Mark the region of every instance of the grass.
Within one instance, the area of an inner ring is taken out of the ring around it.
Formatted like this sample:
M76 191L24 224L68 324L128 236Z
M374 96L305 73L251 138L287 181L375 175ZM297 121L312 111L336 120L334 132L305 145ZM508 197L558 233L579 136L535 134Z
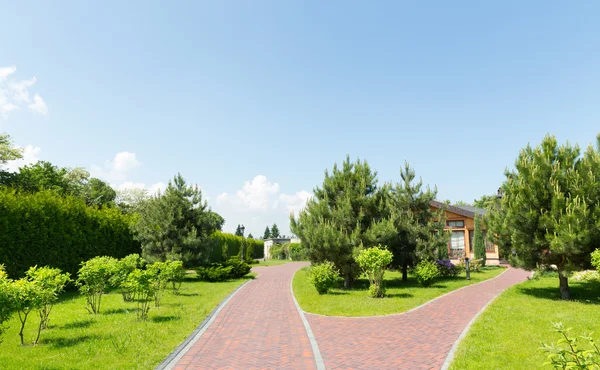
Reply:
M300 261L284 260L270 259L265 261L261 260L260 259L260 263L256 264L252 264L252 267L261 267L276 266L284 264L291 262L298 262Z
M363 278L356 281L350 290L344 290L340 288L332 289L327 295L319 295L313 286L308 283L306 277L306 268L299 270L295 275L293 281L293 289L297 300L303 310L311 313L335 316L368 316L385 315L404 312L453 290L489 279L497 276L506 269L498 267L487 267L478 273L471 273L471 280L466 280L464 274L455 278L440 279L432 286L428 288L421 287L414 276L409 275L408 281L402 282L400 272L386 272L385 281L387 290L385 298L373 299L368 296L368 280Z
M600 321L598 317L600 310L600 284L570 282L573 301L560 301L557 277L541 277L537 280L531 280L512 287L498 297L475 322L465 338L459 345L451 369L518 369L551 368L551 366L542 366L546 361L546 353L538 349L542 342L549 344L557 342L560 337L553 330L552 323L561 322L567 327L573 327L573 336L579 336L592 331L600 334ZM587 341L582 341L583 346L587 349ZM600 340L597 333L595 339Z
M0 368L25 369L148 369L156 366L190 334L211 311L230 293L248 279L241 279L220 283L205 283L188 278L182 287L179 295L174 295L168 291L164 293L160 309L152 306L149 313L149 320L145 322L137 320L136 309L137 303L123 302L121 294L115 292L102 297L101 313L96 315L89 314L85 307L85 298L74 292L65 293L55 306L50 316L50 328L42 332L40 343L36 346L21 346L18 335L20 324L16 314L9 322L9 330L1 337L3 341L0 345ZM34 311L28 320L24 338L29 342L33 342L39 321L37 315Z

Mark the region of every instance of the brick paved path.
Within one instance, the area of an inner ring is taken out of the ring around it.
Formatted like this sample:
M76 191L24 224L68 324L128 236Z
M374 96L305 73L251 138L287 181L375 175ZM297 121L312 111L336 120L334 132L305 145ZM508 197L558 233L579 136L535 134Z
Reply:
M315 335L326 369L440 369L451 348L469 322L488 302L505 289L526 279L529 273L524 271L511 268L498 278L456 291L418 309L407 313L385 317L355 318L331 317L305 314Z
M200 338L180 360L173 369L317 369L308 337L300 316L294 304L290 289L290 282L296 270L308 263L288 263L280 266L260 267L252 269L260 276L242 288L224 307Z

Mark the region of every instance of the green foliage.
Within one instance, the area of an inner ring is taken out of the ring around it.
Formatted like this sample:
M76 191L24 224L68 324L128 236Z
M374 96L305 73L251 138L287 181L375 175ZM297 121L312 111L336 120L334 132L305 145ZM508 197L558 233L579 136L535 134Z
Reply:
M0 344L2 341L2 336L6 329L5 323L10 319L11 315L15 308L13 298L14 294L13 289L14 289L12 280L9 279L2 264L0 264Z
M308 252L301 243L290 243L288 247L290 260L291 259L295 261L304 261L308 260Z
M598 271L592 270L583 270L585 271L574 272L571 278L573 281L578 281L594 283L600 283L600 274Z
M35 342L36 344L38 340L40 330L49 328L49 316L55 303L58 299L59 294L63 292L67 283L71 281L68 273L64 273L58 268L43 267L39 268L35 266L29 269L26 273L27 278L38 286L40 290L41 298L40 307L37 309L40 317L40 323L38 333L38 338Z
M164 193L150 198L139 206L139 219L132 227L135 237L141 242L143 257L150 261L181 260L187 265L196 264L208 261L212 247L209 236L214 232L222 227L224 220L215 213L210 211L206 202L202 200L201 190L196 186L188 185L179 173L168 185Z
M234 235L236 236L240 236L243 237L243 233L241 229L241 225L238 224Z
M462 269L455 265L449 260L445 259L447 260L438 260L436 261L439 272L441 277L456 277Z
M185 278L185 270L183 266L183 261L166 261L168 262L163 272L163 275L168 283L170 283L174 294L178 294L182 284Z
M118 258L140 251L139 243L135 241L129 229L133 216L123 214L117 209L107 207L100 209L86 206L83 200L70 196L62 197L51 191L46 190L31 194L18 192L13 189L0 188L0 262L5 264L8 275L12 277L21 276L31 266L49 266L58 268L74 276L82 262L99 255L106 255Z
M348 156L340 168L335 163L332 173L325 171L325 178L321 187L316 187L312 198L308 200L306 207L301 211L297 220L291 215L290 220L291 231L299 237L307 251L311 262L316 264L331 261L340 272L344 279L344 287L349 288L352 281L361 273L354 258L354 249L360 247L366 239L365 233L370 227L372 223L380 217L380 204L384 197L377 185L377 173L371 170L367 162L358 160L352 164Z
M231 272L229 277L235 279L240 278L248 274L251 270L251 266L245 262L236 257L232 257L225 262L223 266L227 267L231 267Z
M547 135L540 145L534 148L529 145L521 151L516 161L514 170L505 172L506 179L501 188L503 194L502 198L486 217L488 234L501 249L504 255L510 255L514 251L521 266L531 269L538 265L556 264L559 272L560 289L563 299L571 299L567 276L570 272L585 265L593 249L600 243L600 135L597 139L597 148L590 146L582 155L578 146L573 146L569 144L559 145L555 137Z
M571 328L565 328L562 323L553 323L555 331L561 335L561 337L556 344L549 345L542 343L540 350L548 353L547 360L543 365L550 365L555 369L600 369L600 349L593 339L592 334L585 334L578 338L570 334ZM587 349L582 348L579 342L580 338L588 342Z
M246 238L246 240L240 236L236 236L233 234L216 231L210 237L210 248L211 250L208 262L212 263L225 261L232 256L239 256L241 248L242 242L245 242L246 255L249 256L247 251L252 251L253 258L263 258L264 254L264 241Z
M7 161L22 158L23 149L13 147L13 143L11 138L8 134L0 134L0 166L5 164Z
M595 249L591 254L591 263L593 267L597 269L596 270L600 271L600 249Z
M496 195L483 195L481 198L474 200L473 205L475 207L485 209L489 209L495 206L498 196Z
M481 259L470 259L469 262L469 271L472 272L479 272L481 271L481 267L483 267L483 260ZM457 269L462 272L466 272L466 262L464 258L460 258L458 263L456 265Z
M113 273L109 281L110 285L115 288L119 288L125 302L132 301L134 298L134 292L128 289L126 283L129 274L136 269L144 268L145 262L138 254L131 254L117 261L116 260Z
M473 247L475 259L479 259L482 260L482 265L485 265L486 258L486 254L485 243L482 228L482 221L480 216L477 212L475 215L474 224Z
M284 260L289 259L289 254L288 243L284 244L273 244L270 249L270 257L271 259Z
M116 270L117 262L116 258L105 256L98 256L82 263L78 275L77 284L81 293L86 296L87 302L86 308L91 313L96 314L100 312L102 296L105 292L106 287L110 284L110 280Z
M271 238L271 232L268 226L267 226L265 230L263 235L263 239L267 239Z
M431 286L433 282L440 274L437 264L433 261L429 260L423 260L415 267L415 274L418 281L422 286L427 287Z
M135 269L128 275L124 284L127 289L137 296L138 310L138 319L143 320L147 320L152 300L155 296L160 288L160 282L157 282L157 277L159 270L150 268L146 270Z
M359 254L356 258L356 260L362 270L369 280L370 285L369 290L370 296L374 298L381 298L385 296L385 288L383 284L383 279L387 266L392 262L393 256L391 252L381 246L380 246L370 248L361 250Z
M30 313L34 310L39 309L42 307L44 300L44 293L39 285L27 278L21 278L21 279L14 281L12 291L13 295L12 300L20 321L21 325L19 334L21 342L21 345L25 345L24 336L24 330ZM39 338L39 329L38 331L38 340Z
M200 267L196 269L197 276L199 280L203 281L212 282L216 282L225 281L229 279L231 275L232 271L232 267L230 266L225 267L220 264L214 264L210 266Z
M308 269L307 278L309 284L313 285L319 294L325 294L338 282L339 278L339 272L333 263L328 261L323 262L323 263L312 266Z
M280 237L280 233L277 225L274 223L271 228L270 235L271 238L278 238Z

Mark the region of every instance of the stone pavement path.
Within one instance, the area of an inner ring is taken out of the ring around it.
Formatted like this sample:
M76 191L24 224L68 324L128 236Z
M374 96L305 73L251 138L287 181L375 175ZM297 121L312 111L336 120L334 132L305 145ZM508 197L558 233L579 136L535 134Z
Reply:
M252 270L260 275L241 289L223 308L216 318L199 339L172 369L316 369L314 356L306 331L292 297L290 283L294 273L307 263L299 263L288 263L280 266L258 267Z
M497 278L453 292L408 313L381 317L351 318L322 316L304 313L314 334L325 369L440 369L453 345L474 316L492 299L507 288L526 279L529 273L511 268ZM307 263L290 263L279 266L259 267L252 270L260 275L244 287L226 304L203 334L180 359L172 369L316 369L317 365L310 341L290 291L290 283L294 273Z
M525 280L531 274L526 271L511 268L498 277L451 293L408 313L381 317L355 318L333 317L305 314L316 338L326 369L440 369L453 345L474 316L496 296L508 287Z

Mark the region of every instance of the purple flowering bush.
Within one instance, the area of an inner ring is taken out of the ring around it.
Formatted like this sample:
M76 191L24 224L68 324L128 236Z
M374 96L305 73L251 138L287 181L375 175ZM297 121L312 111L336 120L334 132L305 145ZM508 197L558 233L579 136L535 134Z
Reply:
M450 260L437 260L436 263L441 277L455 277L457 276L459 272L459 268L453 264Z

